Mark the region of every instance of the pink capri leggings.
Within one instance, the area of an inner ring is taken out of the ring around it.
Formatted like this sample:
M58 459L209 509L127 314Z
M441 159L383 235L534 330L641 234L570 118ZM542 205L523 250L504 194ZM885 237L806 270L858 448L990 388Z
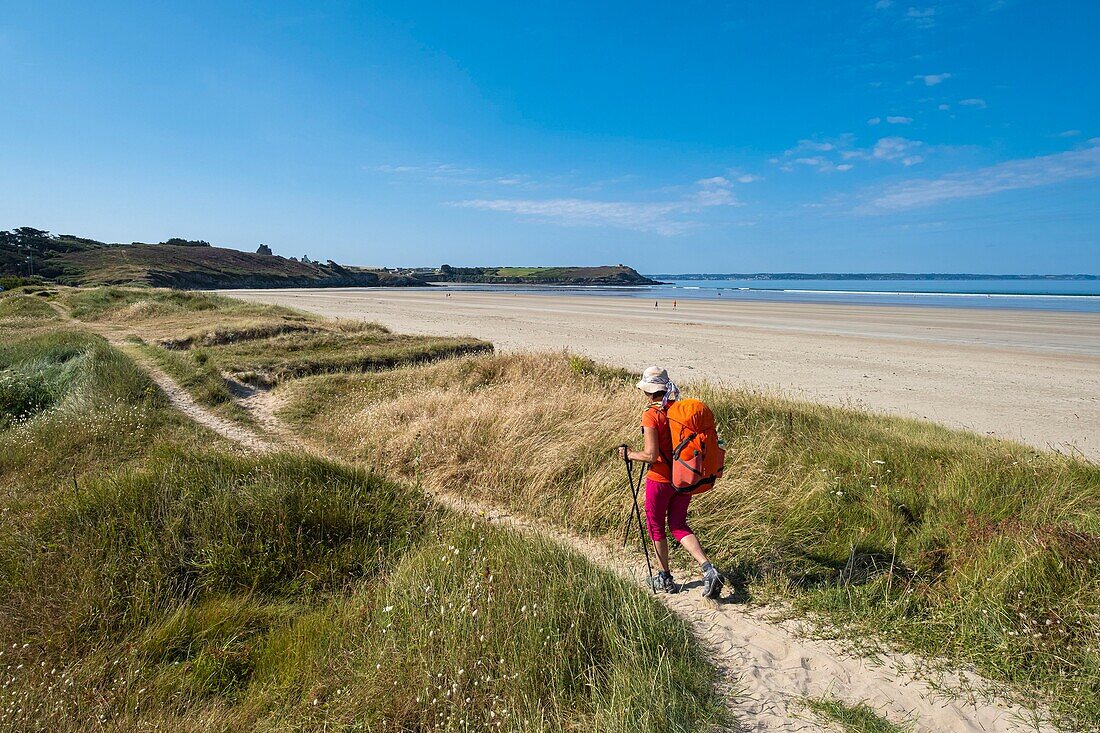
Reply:
M645 509L650 536L655 541L666 540L665 523L678 543L692 532L686 521L687 510L692 496L677 493L671 483L660 482L647 478L646 482Z

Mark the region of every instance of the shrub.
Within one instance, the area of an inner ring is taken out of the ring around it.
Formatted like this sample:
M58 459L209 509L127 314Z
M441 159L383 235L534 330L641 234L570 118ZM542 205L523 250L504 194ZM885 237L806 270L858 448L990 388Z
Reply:
M82 365L92 344L88 337L76 334L52 334L17 341L0 347L0 429L12 423L27 420L57 403L71 386Z

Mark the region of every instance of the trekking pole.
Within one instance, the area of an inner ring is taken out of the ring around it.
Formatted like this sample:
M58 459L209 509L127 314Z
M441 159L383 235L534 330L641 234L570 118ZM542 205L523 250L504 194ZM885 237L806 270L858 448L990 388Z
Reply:
M642 512L640 508L636 509L641 537L641 541L644 547L652 546L654 551L654 555L658 556L656 543L652 538L647 527L646 531L641 531L642 519ZM641 463L639 467L636 478L637 491L640 491L643 485L643 478L650 464ZM651 567L649 567L652 588L652 580L653 576ZM649 559L647 549L647 564ZM654 587L654 593L656 593L656 588Z
M641 517L641 512L637 500L637 494L640 483L641 476L639 470L639 479L637 484L635 483L632 462L629 458L624 459L632 496L633 504L631 516L637 516L637 521L639 532L639 536L647 566L647 583L650 587L652 592L656 595L656 589L653 585L653 575L651 562ZM627 447L624 443L622 447Z
M634 520L635 513L638 506L635 498L626 518L624 524L622 534L622 547L625 548L627 544ZM631 459L624 459L627 465L628 477L631 492L636 498L636 491L635 484L633 480L632 463Z
M635 500L624 522L622 533L622 547L625 548L629 539L631 528L634 522L635 509L637 508L637 504ZM628 479L630 482L630 487L632 495L636 493L635 485L633 481L632 468L632 461L629 459L624 459L628 468ZM628 449L627 444L622 444L620 448Z
M632 473L632 461L627 460L627 469L629 474L628 478L631 482L631 492L634 497L633 504L624 523L623 534L622 547L626 547L632 527L635 521L635 514L641 511L636 499L637 493L640 489L641 485L641 471L645 465L640 466L638 479L635 483Z

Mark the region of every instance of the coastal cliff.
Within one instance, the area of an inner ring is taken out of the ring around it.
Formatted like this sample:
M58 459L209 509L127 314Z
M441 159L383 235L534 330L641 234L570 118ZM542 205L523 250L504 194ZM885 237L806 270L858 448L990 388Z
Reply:
M330 260L325 263L274 255L264 244L254 253L213 246L202 240L170 239L162 243L111 244L72 235L53 235L45 231L24 227L8 232L0 232L0 276L33 276L67 285L143 285L184 289L312 287L364 287L427 286L427 282L411 274L340 265Z

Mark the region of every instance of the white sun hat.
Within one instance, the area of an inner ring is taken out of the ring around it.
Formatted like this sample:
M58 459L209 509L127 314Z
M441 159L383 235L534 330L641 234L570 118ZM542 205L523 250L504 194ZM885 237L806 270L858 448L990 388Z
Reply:
M637 388L648 394L665 391L668 391L671 382L665 369L657 366L649 366L643 373L641 381L638 382Z

